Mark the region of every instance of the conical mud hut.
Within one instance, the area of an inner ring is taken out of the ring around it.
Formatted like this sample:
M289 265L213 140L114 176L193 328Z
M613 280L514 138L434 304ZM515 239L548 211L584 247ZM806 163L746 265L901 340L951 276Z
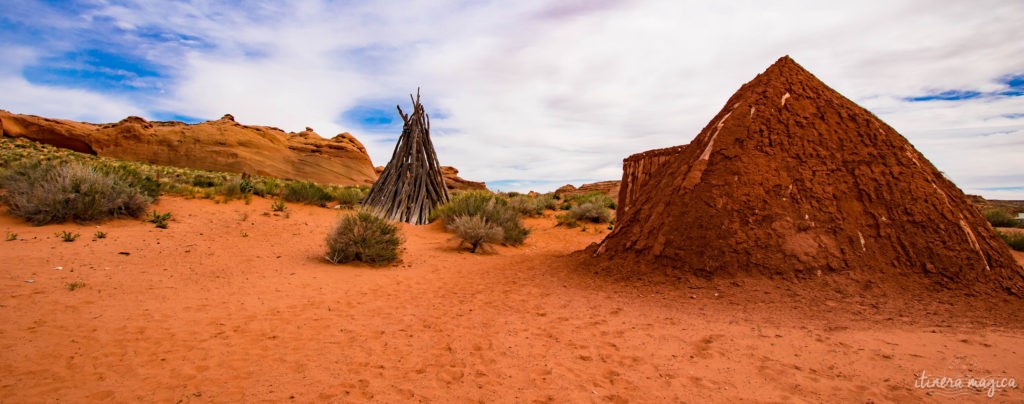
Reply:
M393 156L373 185L362 205L370 211L386 219L414 224L426 224L433 208L450 201L442 171L430 138L430 126L429 117L420 101L420 95L418 90L414 98L410 95L413 105L413 112L407 116L398 105L398 112L403 120L403 129L393 152Z
M782 58L735 93L708 125L686 146L633 156L625 161L619 223L600 245L591 249L593 256L630 262L630 267L662 268L705 276L756 274L774 277L813 277L831 273L854 273L880 280L919 274L945 287L1001 290L1024 296L1024 271L986 220L963 193L902 136L870 112L833 90L787 56Z

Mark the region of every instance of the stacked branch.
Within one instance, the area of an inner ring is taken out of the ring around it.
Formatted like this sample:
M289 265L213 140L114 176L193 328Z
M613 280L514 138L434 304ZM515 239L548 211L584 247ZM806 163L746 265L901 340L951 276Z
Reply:
M414 98L410 94L413 104L413 113L407 116L398 105L398 111L404 122L402 133L396 145L391 159L371 189L364 201L363 205L376 215L389 220L406 222L413 224L425 224L434 208L449 201L449 197L440 165L430 138L430 127L429 118L420 102L419 90Z

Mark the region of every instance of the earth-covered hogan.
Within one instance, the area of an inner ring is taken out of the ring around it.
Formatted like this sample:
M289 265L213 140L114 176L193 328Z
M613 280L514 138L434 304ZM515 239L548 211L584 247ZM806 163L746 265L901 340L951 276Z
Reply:
M1007 246L970 200L901 135L870 112L830 88L787 56L782 58L736 92L690 144L626 158L622 189L626 190L615 230L590 253L599 258L711 277L754 275L787 278L808 278L841 273L852 273L886 283L911 274L954 289L1000 291L1024 297L1024 268L1014 260Z

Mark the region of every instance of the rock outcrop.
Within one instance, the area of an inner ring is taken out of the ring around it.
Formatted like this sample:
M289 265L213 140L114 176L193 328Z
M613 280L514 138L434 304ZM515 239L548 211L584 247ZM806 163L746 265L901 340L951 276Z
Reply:
M478 182L464 179L459 176L459 170L450 166L441 166L446 185L449 190L458 190L462 191L473 190L487 190L485 182Z
M444 176L446 187L451 191L472 191L476 190L487 191L485 182L478 182L464 179L459 176L459 170L450 166L441 166L442 174ZM374 168L377 175L383 172L385 166L378 166Z
M618 199L620 196L620 181L614 180L605 181L583 184L578 187L570 184L565 185L557 189L554 193L568 197L596 192L598 192L608 196L614 199Z
M352 134L342 133L330 139L323 139L310 128L298 133L287 133L277 128L238 124L230 114L218 120L194 124L152 121L132 116L112 124L95 124L15 114L0 110L0 134L9 137L20 137L81 152L107 157L165 165L260 175L346 185L370 185L376 178L372 163L363 145Z

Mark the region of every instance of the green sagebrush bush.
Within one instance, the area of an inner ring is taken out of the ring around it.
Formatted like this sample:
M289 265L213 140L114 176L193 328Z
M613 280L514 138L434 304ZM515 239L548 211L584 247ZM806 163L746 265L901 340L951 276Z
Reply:
M573 204L575 206L586 204L591 204L611 209L615 209L617 205L616 201L610 197L598 191L594 191L586 194L576 195L566 199L565 202Z
M363 200L369 193L369 187L363 186L347 186L345 187L340 187L332 192L333 199L337 201L340 206L346 208L351 208L361 204Z
M500 227L503 231L502 244L511 245L519 245L523 243L530 232L522 223L521 214L511 207L506 199L484 191L472 191L459 193L453 196L451 201L434 210L431 215L432 219L441 219L446 225L451 224L456 217L465 216L478 216L486 222Z
M399 247L402 242L397 225L367 212L359 212L342 217L327 238L327 249L326 260L337 264L358 261L376 265L383 265L396 261L399 256Z
M993 227L1016 227L1020 225L1020 223L1008 210L997 208L993 208L982 211L985 217Z
M569 227L576 227L579 222L606 223L611 222L611 212L607 207L588 202L571 207L568 212L556 216L559 225L565 225Z
M489 222L480 215L474 215L470 216L457 216L451 219L446 225L446 229L454 234L470 247L470 251L474 253L492 243L501 243L504 239L504 231L500 226Z
M321 206L324 206L333 199L332 195L325 189L318 184L308 181L294 181L286 184L283 191L282 198L289 202L295 202Z
M1024 234L1016 232L1007 232L997 231L997 233L1002 240L1005 242L1013 249L1019 251L1024 251Z
M151 194L159 193L159 183L154 186L140 176L131 174L127 168L107 167L98 167L77 162L63 161L52 163L24 162L13 167L0 179L0 187L6 189L2 199L9 206L11 214L37 225L69 221L92 222L119 216L140 217L152 201Z

